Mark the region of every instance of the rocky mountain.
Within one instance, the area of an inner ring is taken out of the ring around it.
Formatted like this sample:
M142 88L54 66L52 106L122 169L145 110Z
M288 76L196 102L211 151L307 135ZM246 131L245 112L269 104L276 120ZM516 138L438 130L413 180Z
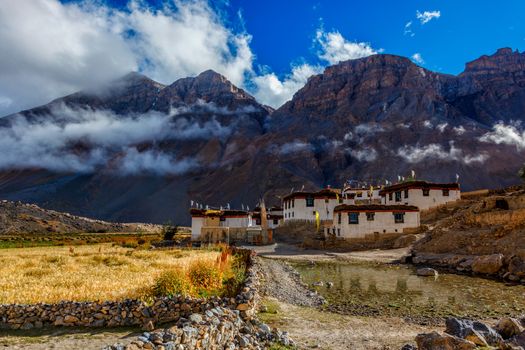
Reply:
M42 149L36 160L29 154L0 163L0 198L35 202L46 207L109 220L189 223L188 208L190 200L209 205L254 205L263 195L270 204L293 188L313 189L328 185L339 186L348 178L378 182L404 175L413 169L419 177L437 181L451 181L459 174L463 189L506 186L518 182L516 174L523 161L525 141L520 123L525 109L525 54L501 48L494 55L481 57L467 64L464 72L456 76L432 72L416 65L407 58L383 54L342 62L309 79L293 98L275 111L258 103L252 96L212 70L195 77L180 79L167 87L137 73L132 73L106 86L73 94L39 107L0 119L0 134L4 133L17 148L0 145L10 150ZM43 134L55 135L52 140L43 139ZM37 144L26 142L37 138Z

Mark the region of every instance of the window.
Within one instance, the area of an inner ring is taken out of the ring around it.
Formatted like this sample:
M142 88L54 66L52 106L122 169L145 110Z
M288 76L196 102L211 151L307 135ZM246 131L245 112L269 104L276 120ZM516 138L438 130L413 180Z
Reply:
M409 191L410 190L406 189L404 191L404 197L405 199L409 197Z
M423 192L423 196L429 196L429 189L424 189L422 190Z
M278 219L273 219L273 223L274 225L278 225Z
M348 214L349 224L359 224L359 213L353 212L349 213Z
M371 212L367 213L366 212L367 221L374 221L375 215L375 213Z
M392 201L393 199L393 194L391 193L389 193L389 201Z
M327 197L325 200L325 203L329 203L329 199Z
M363 197L362 196L362 192L357 192L356 196L359 198Z
M287 207L288 203L288 201L285 201L284 204L284 209L285 209L289 208Z
M336 229L334 226L333 231L334 236L336 233Z
M447 189L443 189L442 191L442 195L445 196L449 196L449 190Z
M294 212L292 212L292 217L294 217Z
M220 221L226 221L226 218L224 217L220 217Z
M314 197L312 196L308 196L306 199L306 207L314 207Z
M262 219L258 218L256 220L256 225L261 225L261 220Z
M341 213L338 213L338 223L340 226L341 222L341 215L342 217Z
M339 227L337 230L338 236L342 236L341 235Z
M291 206L293 209L294 207L294 203L295 199L292 199Z
M405 213L394 213L395 224L396 223L404 223L404 217Z
M395 200L396 202L400 202L401 200L401 191L397 191L396 193L395 191Z

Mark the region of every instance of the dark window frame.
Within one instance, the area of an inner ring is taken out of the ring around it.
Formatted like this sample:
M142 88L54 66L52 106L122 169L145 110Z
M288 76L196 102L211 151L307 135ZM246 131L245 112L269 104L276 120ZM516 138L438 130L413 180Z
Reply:
M366 213L367 221L374 221L375 219L375 212L368 212Z
M404 197L406 200L409 196L409 189L405 189L404 192Z
M425 197L431 196L430 195L430 189L422 189L423 195Z
M397 223L404 223L405 212L397 212L397 213L393 213L394 217L394 222Z
M450 194L450 193L449 189L443 189L442 192L442 196L449 196Z
M342 217L341 213L338 213L338 224L340 225L342 222Z
M315 198L312 196L307 196L306 199L306 207L314 207Z
M389 194L389 201L392 201L393 199L393 194L391 191Z
M396 191L395 194L395 201L397 202L401 202L402 196L402 192L400 191Z
M359 224L359 212L349 212L348 215L348 223L351 224Z

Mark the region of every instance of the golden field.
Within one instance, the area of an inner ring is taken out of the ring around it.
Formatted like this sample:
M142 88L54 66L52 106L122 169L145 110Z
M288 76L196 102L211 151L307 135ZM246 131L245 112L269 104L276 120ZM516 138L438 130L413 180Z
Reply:
M217 285L232 275L230 267L232 260L228 253L208 250L140 250L105 244L68 247L46 247L6 249L0 250L0 304L19 303L35 303L40 302L53 303L63 300L88 301L117 300L127 298L139 298L144 297L157 286L157 290L165 290L166 279L169 287L172 283L173 275L177 279L176 283L185 282L184 290L190 295L195 295L197 290L190 284L199 278L204 279L200 286L207 282L207 275L200 272L201 267L209 268L206 273L211 269L213 276L219 276L219 283L214 283L214 288L223 287Z

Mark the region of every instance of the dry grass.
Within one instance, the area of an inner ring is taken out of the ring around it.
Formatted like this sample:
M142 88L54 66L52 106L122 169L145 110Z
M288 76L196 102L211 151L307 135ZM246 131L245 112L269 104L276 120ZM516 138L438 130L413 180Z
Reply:
M104 244L69 247L43 247L0 250L0 303L32 303L43 302L54 303L62 300L91 301L143 297L146 290L154 285L159 277L168 271L178 271L186 274L190 267L199 264L205 264L221 267L221 253L217 251L195 250L137 250Z

